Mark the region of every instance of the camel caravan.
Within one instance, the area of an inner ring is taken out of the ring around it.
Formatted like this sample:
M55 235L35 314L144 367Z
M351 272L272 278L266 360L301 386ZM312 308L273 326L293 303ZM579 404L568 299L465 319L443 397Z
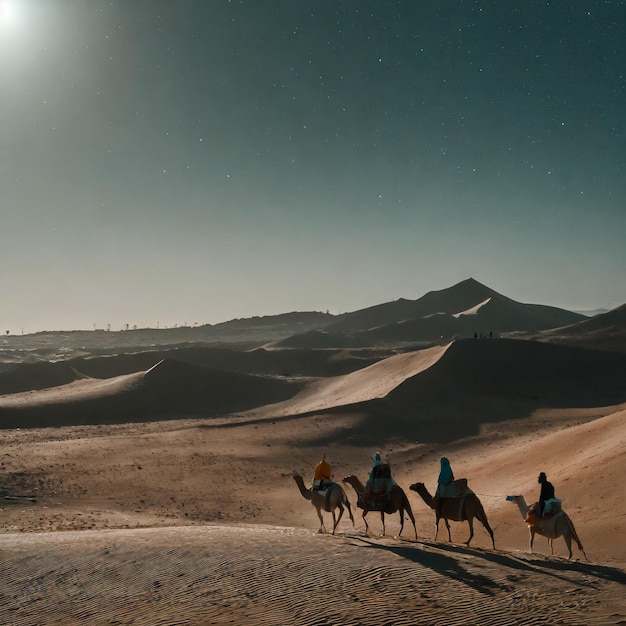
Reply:
M448 541L452 543L450 521L468 522L469 536L464 543L468 548L474 535L474 519L478 520L490 536L493 549L495 549L495 539L482 503L476 494L469 488L467 478L455 479L448 459L442 456L437 488L434 497L421 481L409 486L435 514L435 542L438 536L440 519L444 520L448 533ZM406 515L412 524L416 542L418 537L415 519L409 500L405 492L392 477L389 463L383 462L380 453L376 451L369 477L364 485L356 475L349 475L342 479L343 483L351 486L357 497L356 506L361 509L366 532L370 535L370 527L366 518L370 511L380 512L383 537L385 534L385 515L399 513L400 529L398 536L402 535ZM571 542L575 541L583 555L587 558L572 521L561 507L561 501L554 497L554 489L542 471L538 481L542 486L539 501L528 507L523 496L507 496L507 500L517 504L530 532L530 550L532 554L535 533L547 537L553 554L553 539L563 536L572 559ZM301 475L294 472L293 478L303 497L310 501L316 510L320 523L319 533L327 533L322 511L332 514L332 532L333 536L346 508L353 526L355 525L351 504L343 487L332 479L332 469L325 456L316 467L312 486L307 488Z

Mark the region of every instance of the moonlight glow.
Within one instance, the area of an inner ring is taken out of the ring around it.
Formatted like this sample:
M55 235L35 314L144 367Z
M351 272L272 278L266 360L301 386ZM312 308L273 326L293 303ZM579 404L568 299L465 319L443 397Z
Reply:
M16 21L17 14L16 9L14 3L8 0L0 0L0 25L5 26L9 26L13 25Z
M517 2L456 2L454 12L443 2L291 2L266 0L260 12L256 2L174 2L170 0L0 0L0 332L145 326L222 322L236 318L308 310L346 312L399 298L409 299L471 277L514 299L581 311L626 303L625 117L623 2Z

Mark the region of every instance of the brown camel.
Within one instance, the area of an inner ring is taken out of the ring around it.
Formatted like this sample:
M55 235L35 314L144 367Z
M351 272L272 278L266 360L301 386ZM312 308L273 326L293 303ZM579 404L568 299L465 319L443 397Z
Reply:
M348 511L349 515L353 525L355 524L350 503L344 490L338 483L334 483L328 488L327 492L316 491L311 488L307 489L304 484L302 476L294 473L293 478L298 486L301 493L304 498L311 501L312 505L315 507L321 524L319 532L327 532L323 519L322 510L332 513L333 521L333 529L332 534L334 535L337 526L342 517L344 510L344 504ZM339 508L339 514L336 518L335 509Z
M385 511L381 511L381 518L383 529L383 537L385 534L385 512L392 513L399 511L400 517L400 529L399 536L402 532L404 523L404 512L406 512L411 520L415 531L415 538L417 541L417 533L415 520L411 506L405 493L399 485L394 485L389 494L389 508ZM344 478L343 483L351 484L360 499L365 493L365 487L355 475L351 475ZM366 527L366 531L369 532L369 527L366 518L366 514L371 510L365 507L363 511L362 517Z
M440 498L439 507L436 507L435 501L423 483L419 482L410 486L410 489L418 493L429 507L436 511L436 526L435 541L437 538L440 518L443 518L447 527L450 543L451 539L449 520L456 521L467 521L469 526L470 534L468 539L465 543L468 547L474 535L473 523L475 518L479 520L488 532L492 540L492 545L495 550L495 542L493 532L490 526L482 504L477 496L470 490L465 495L460 498Z
M571 545L573 540L577 543L578 547L588 561L585 552L574 527L573 523L569 517L562 509L555 514L547 517L541 517L535 514L529 514L529 507L526 502L524 496L507 496L507 501L511 501L516 503L524 520L528 525L530 537L529 547L532 554L535 534L539 534L548 538L551 551L553 555L553 540L561 536L564 538L569 554L568 558L572 559L572 552Z

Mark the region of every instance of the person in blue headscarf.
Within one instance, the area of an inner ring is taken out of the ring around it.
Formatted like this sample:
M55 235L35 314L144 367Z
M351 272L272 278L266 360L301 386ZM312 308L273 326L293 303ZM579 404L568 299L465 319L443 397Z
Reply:
M369 479L370 483L374 478L376 473L376 469L381 465L383 464L382 458L381 457L381 453L377 451L373 456L373 461Z
M443 497L448 497L452 495L454 476L448 457L443 456L440 460L440 470L436 495Z

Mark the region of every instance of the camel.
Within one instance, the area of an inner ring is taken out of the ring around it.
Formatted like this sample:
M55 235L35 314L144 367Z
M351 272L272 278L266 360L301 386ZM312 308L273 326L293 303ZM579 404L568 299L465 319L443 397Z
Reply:
M469 526L470 534L468 539L465 543L468 547L474 535L473 523L475 518L479 520L488 532L491 538L493 547L495 550L495 544L494 535L481 502L475 494L470 491L460 498L441 498L439 507L436 507L435 501L423 483L420 482L410 485L410 489L418 493L427 505L432 509L436 511L436 526L435 541L437 538L440 518L444 519L448 531L449 541L451 542L451 536L449 520L456 521L467 521Z
M404 522L404 512L406 512L411 520L415 531L415 539L417 542L417 533L415 520L410 503L404 491L398 485L394 485L389 494L389 507L386 512L391 514L399 510L400 518L400 528L399 537L402 533ZM365 488L358 478L354 474L344 478L343 482L351 485L360 499L365 493ZM370 509L364 507L362 517L366 527L366 531L369 532L369 527L366 518L366 516ZM381 511L381 518L383 529L383 537L385 534L385 511Z
M344 510L344 504L347 509L353 525L355 524L350 503L344 490L338 483L334 483L328 488L327 493L316 491L311 488L307 489L304 484L302 476L294 473L293 478L297 485L303 497L311 502L316 509L321 524L319 532L327 532L323 519L322 510L332 513L333 521L333 529L332 534L334 535L337 526L342 517ZM336 518L335 509L339 508L339 514Z
M541 517L531 513L529 516L529 507L526 502L524 496L518 495L514 496L507 496L507 501L515 502L517 505L523 518L528 525L530 536L529 548L532 554L535 534L539 534L548 538L551 551L554 555L553 546L553 539L563 536L569 554L568 558L572 559L572 547L571 549L572 538L577 544L579 549L585 557L588 560L582 545L575 530L573 523L569 517L562 509L555 514L548 517Z

